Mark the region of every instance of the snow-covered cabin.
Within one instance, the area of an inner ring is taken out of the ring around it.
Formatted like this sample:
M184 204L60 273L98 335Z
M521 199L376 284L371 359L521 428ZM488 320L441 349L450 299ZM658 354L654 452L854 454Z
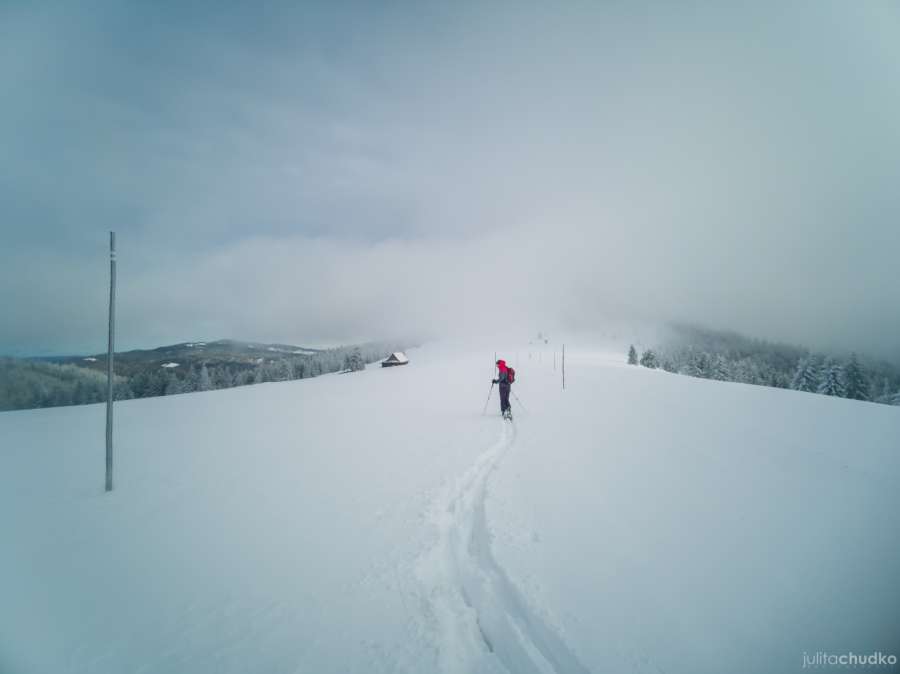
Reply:
M393 366L406 365L409 361L403 352L393 352L389 357L382 361L382 367L389 367Z

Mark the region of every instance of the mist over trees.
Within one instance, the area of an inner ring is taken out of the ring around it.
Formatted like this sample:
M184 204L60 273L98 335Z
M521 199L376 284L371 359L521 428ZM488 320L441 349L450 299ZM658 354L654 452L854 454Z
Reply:
M303 353L272 352L264 357L249 358L242 354L231 358L217 354L178 357L179 363L160 363L159 359L148 361L128 361L117 354L116 367L124 372L115 376L114 395L116 400L151 397L230 388L254 384L304 379L327 373L358 371L403 347L398 345L369 344ZM91 366L7 358L0 358L0 411L105 402L107 381L103 363L95 362Z
M668 343L657 349L646 349L640 357L640 365L695 377L790 389L858 400L865 400L885 404L900 405L900 369L896 364L874 359L862 359L854 352L845 357L812 353L801 347L752 339L734 333L679 326ZM628 354L628 364L634 364L636 352L631 345Z

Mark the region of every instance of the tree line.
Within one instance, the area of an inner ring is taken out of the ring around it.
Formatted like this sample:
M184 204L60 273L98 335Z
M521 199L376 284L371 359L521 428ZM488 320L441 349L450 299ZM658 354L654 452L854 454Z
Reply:
M287 354L255 359L198 359L171 367L155 362L139 366L129 365L130 374L114 376L114 396L116 400L123 400L229 388L261 383L304 379L328 373L352 372L364 369L367 363L381 360L396 348L389 349L380 344L336 348L303 355ZM107 378L105 373L85 366L0 357L0 410L12 410L106 402Z
M104 373L84 367L73 365L5 358L0 358L0 411L104 402L107 396L107 378ZM126 377L116 376L114 380L114 394L117 399L134 398Z
M714 333L715 339L709 339L707 333L699 333L707 336L698 343L679 343L655 349L647 348L639 354L633 344L629 347L627 363L700 378L768 386L900 406L900 369L890 363L873 360L863 363L857 354L852 353L845 357L827 356L797 347L750 339L728 333Z

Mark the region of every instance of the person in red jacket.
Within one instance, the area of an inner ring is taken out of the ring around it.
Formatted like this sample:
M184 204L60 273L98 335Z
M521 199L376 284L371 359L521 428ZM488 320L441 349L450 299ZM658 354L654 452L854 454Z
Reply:
M512 381L513 378L510 373L510 369L504 360L501 359L496 361L498 372L498 377L491 382L498 385L500 396L501 413L504 418L512 419L511 408L509 399Z

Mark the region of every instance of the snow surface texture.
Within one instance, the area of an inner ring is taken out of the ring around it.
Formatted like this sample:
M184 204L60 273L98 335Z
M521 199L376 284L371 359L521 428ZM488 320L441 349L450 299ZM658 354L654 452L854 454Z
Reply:
M0 673L112 672L461 672L800 672L803 652L898 652L900 417L896 408L794 392L688 378L621 364L623 356L567 349L567 391L562 392L549 345L544 353L504 353L517 371L514 425L500 419L496 389L485 417L481 413L492 372L493 348L473 357L444 346L410 351L410 366L209 392L116 403L116 492L103 494L104 406L0 413Z

